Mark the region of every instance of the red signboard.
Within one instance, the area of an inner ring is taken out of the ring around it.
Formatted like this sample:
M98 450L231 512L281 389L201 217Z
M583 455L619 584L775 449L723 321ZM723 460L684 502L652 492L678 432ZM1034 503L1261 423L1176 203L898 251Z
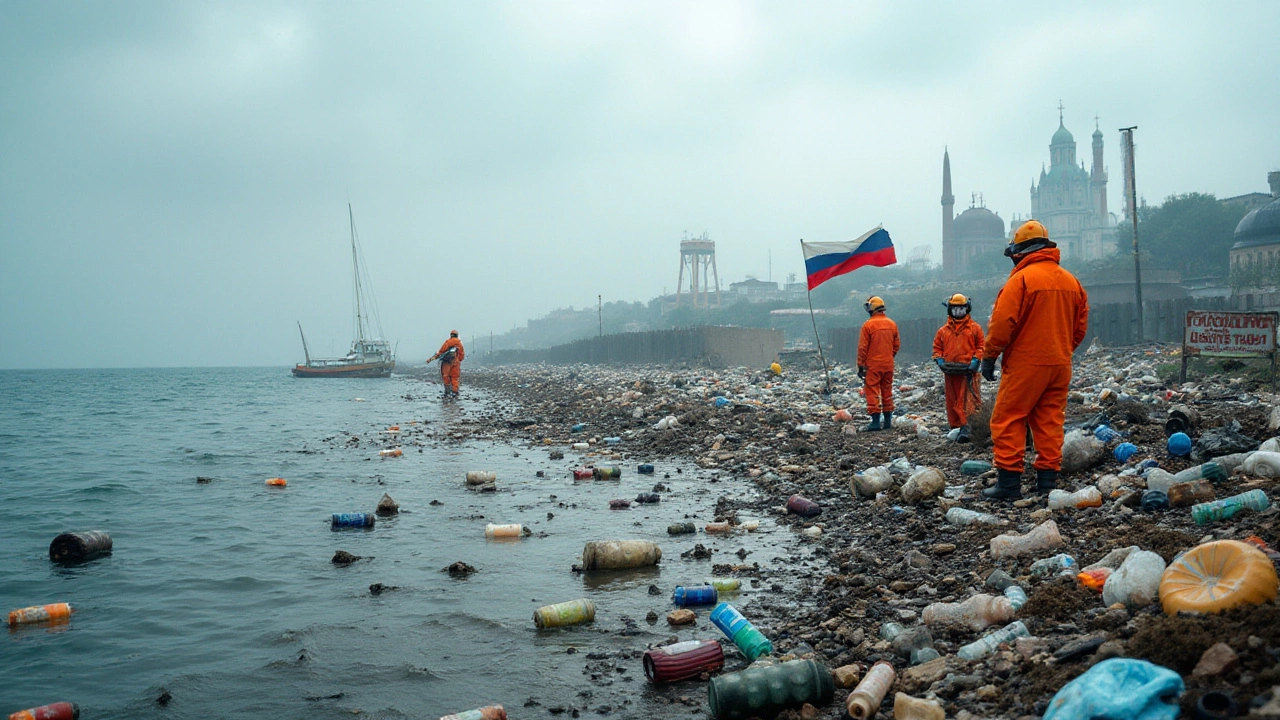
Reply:
M1187 311L1186 318L1183 355L1239 357L1269 357L1276 351L1277 324L1278 312L1267 312Z

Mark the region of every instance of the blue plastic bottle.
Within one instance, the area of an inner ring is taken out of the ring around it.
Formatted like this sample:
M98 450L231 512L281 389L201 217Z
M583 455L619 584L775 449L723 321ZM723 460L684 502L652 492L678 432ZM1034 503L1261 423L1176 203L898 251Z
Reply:
M718 602L718 591L713 585L702 585L700 586L676 586L673 595L673 603L678 606L690 606L714 604Z
M772 654L773 648L770 641L730 604L722 602L710 612L710 619L726 636L730 638L752 663L761 656Z
M576 433L584 431L586 426L585 423L579 423L572 426L571 432Z
M374 513L332 513L331 529L348 528L357 528L372 527L375 523L376 517Z

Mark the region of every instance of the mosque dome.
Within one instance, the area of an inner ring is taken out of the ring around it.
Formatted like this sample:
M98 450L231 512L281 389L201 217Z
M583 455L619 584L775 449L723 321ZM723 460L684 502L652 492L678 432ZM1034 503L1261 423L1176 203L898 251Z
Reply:
M1267 204L1255 209L1244 216L1237 226L1234 233L1235 243L1231 249L1235 250L1263 245L1280 244L1280 197Z
M998 215L984 207L970 207L953 220L953 230L954 238L959 241L988 241L1005 239L1005 223Z
M1074 142L1074 136L1066 129L1064 124L1060 121L1060 127L1054 134L1051 141L1051 145L1069 144Z

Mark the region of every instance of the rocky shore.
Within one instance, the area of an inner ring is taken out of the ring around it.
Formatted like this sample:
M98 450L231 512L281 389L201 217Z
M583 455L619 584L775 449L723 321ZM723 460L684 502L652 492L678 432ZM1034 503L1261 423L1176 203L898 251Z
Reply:
M1038 718L1061 687L1106 657L1140 658L1174 670L1187 684L1182 702L1187 714L1207 689L1231 692L1244 714L1267 716L1280 702L1280 608L1274 600L1211 616L1166 616L1158 602L1109 609L1100 596L1069 574L1031 574L1031 562L1061 552L1073 556L1077 570L1130 545L1158 554L1165 562L1204 541L1251 538L1275 549L1280 481L1236 471L1213 486L1218 499L1257 488L1270 497L1271 508L1197 526L1187 507L1144 512L1139 505L1145 480L1136 472L1146 459L1173 473L1198 463L1167 453L1165 425L1171 406L1194 409L1198 455L1215 453L1214 429L1260 442L1276 435L1275 396L1257 380L1229 374L1238 368L1214 366L1208 378L1181 385L1170 375L1177 347L1151 346L1087 352L1076 368L1066 425L1088 431L1105 422L1139 450L1123 464L1109 451L1091 454L1059 482L1066 491L1102 485L1102 506L1049 510L1044 497L1031 494L1013 505L981 502L977 491L993 482L993 473L961 474L963 461L992 459L979 416L973 424L975 443L959 444L946 440L941 377L931 364L901 367L897 376L898 426L888 432L862 432L866 420L851 369L834 369L835 395L825 398L820 368L784 367L780 376L766 369L513 366L468 370L463 383L493 390L512 403L499 421L470 427L468 435L503 437L554 453L574 443L590 442L589 458L631 466L654 459L676 459L754 480L762 500L720 497L713 520L736 523L740 514L772 517L806 536L804 561L716 566L779 592L753 604L754 621L772 639L776 653L816 658L832 669L890 660L900 674L878 717L892 717L893 691L937 699L954 718ZM938 658L912 667L880 634L883 623L917 626L927 605L962 601L980 593L1000 594L986 582L997 569L1011 577L1030 597L1016 613L1031 633L975 662L962 660L955 651L997 628L930 627ZM1065 543L1061 548L1016 558L993 559L989 541L1001 533L1024 533L1053 519ZM915 466L936 467L945 479L945 490L908 503L900 487ZM896 471L892 487L860 499L852 488L854 475L880 465ZM945 517L954 506L992 513L1004 524L953 526ZM823 513L808 519L786 512L787 498L795 493L816 501ZM784 713L805 717L844 717L844 688L828 706ZM705 708L705 684L684 683L678 701ZM833 406L852 410L852 422L834 421Z

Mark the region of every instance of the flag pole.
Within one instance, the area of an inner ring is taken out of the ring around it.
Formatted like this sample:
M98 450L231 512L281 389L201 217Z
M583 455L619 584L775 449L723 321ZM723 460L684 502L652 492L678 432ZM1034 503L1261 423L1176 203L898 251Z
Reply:
M812 303L811 291L806 280L806 291L811 319L815 335L815 340L824 370L824 374L826 393L829 401L832 402L832 407L835 408L832 392L829 367L827 365L821 345ZM803 239L801 239L802 251L803 254Z

